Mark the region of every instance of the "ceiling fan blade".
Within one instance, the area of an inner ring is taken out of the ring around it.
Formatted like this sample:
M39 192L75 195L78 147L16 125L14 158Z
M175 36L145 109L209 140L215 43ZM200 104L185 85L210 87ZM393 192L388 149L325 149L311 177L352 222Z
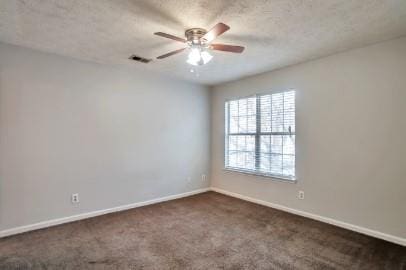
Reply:
M154 34L162 37L170 39L181 42L185 43L186 41L186 39L185 39L171 35L166 33L160 32L155 32Z
M237 53L241 53L243 52L245 48L241 46L230 45L224 44L212 44L210 45L211 49L216 50L230 52Z
M204 39L209 43L215 39L218 35L219 36L231 28L227 25L223 23L218 23L209 31L202 37Z
M183 48L176 50L163 55L157 57L157 59L162 59L173 55L181 52L185 50L187 48Z

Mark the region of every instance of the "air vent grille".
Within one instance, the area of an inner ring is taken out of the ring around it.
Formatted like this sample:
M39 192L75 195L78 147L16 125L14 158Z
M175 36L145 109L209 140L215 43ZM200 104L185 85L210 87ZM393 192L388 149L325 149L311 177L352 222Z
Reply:
M149 59L141 57L136 55L133 55L129 57L129 59L140 62L144 63L148 63L153 60L151 59Z

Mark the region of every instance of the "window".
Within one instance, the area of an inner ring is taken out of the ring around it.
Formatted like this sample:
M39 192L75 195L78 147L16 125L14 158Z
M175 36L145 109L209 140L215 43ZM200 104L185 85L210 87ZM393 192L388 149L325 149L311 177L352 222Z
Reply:
M225 133L225 168L244 172L269 176L291 180L295 180L295 91L290 91L267 95L257 95L236 100L227 101L225 104L225 114L226 118Z

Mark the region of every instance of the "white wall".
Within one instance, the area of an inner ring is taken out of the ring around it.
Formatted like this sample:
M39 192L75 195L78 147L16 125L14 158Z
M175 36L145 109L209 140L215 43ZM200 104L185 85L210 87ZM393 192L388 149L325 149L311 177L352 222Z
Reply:
M105 66L38 52L0 43L0 230L146 200L207 187L209 183L201 181L201 174L209 174L210 96L207 88L139 71L139 69L127 69L114 66ZM80 193L80 203L73 206L69 200L72 193ZM190 175L192 182L186 181Z
M212 91L212 186L217 188L330 218L400 237L406 238L406 63L406 37L350 51L214 87ZM241 97L257 93L269 93L291 89L297 89L297 117L296 121L297 167L298 182L294 184L275 181L271 179L224 171L224 103L226 99ZM305 200L297 200L298 190L305 190Z

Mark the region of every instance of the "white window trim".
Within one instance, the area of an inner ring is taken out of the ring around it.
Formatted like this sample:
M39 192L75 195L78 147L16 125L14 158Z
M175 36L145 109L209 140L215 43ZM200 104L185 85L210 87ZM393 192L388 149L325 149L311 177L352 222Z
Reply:
M272 180L291 183L295 184L298 180L296 170L295 168L295 176L290 177L290 176L281 175L261 172L256 170L251 170L232 167L225 166L227 162L226 161L228 149L227 148L228 144L227 140L230 133L228 133L230 123L228 114L230 109L228 106L227 111L228 113L225 113L225 118L224 127L227 127L227 131L224 135L224 148L223 163L224 165L223 170L227 172L235 172L249 175L262 177L266 178L270 178ZM231 99L226 99L224 104L229 104L229 102L241 99L246 99L254 97L258 98L257 99L257 103L258 105L258 100L260 96L269 95L285 92L292 91L296 91L293 89L289 89L289 90L272 93L268 93L256 94L248 96ZM256 119L257 124L256 125L256 132L251 135L255 135L256 141L256 150L255 148L256 156L259 148L259 144L258 140L259 136L265 134L260 132L260 122L261 120L258 116ZM260 115L259 111L260 107L256 106L257 111L257 115ZM296 135L296 131L292 134ZM296 107L295 109L295 115L296 113ZM247 133L248 136L251 133ZM296 145L295 147L295 153L296 151ZM296 160L296 153L295 158ZM295 166L296 168L296 161Z
M297 183L298 179L295 175L295 177L289 177L281 175L279 176L275 174L270 174L262 173L257 171L245 170L237 168L228 167L224 167L223 170L227 172L233 172L250 175L255 176L263 177L265 178L269 178L272 180L284 182L293 183Z

